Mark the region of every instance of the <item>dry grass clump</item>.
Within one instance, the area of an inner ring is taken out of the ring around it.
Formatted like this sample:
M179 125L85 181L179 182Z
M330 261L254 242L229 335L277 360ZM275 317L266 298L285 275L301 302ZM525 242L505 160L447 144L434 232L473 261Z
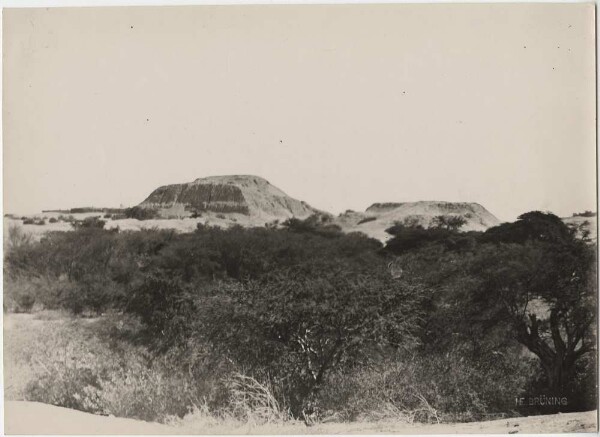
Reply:
M183 418L171 417L168 423L187 430L191 433L209 429L214 433L228 433L243 429L243 433L255 428L268 426L279 427L285 424L300 424L302 423L292 419L289 410L282 408L273 393L273 386L269 383L262 383L253 377L236 372L225 379L224 384L228 391L228 401L218 409L211 408L206 400L199 404L195 404Z
M282 408L273 393L273 389L271 383L261 383L251 376L247 376L240 373L236 373L229 377L227 383L230 393L230 408L233 416L238 419L250 423L266 423L281 422L289 419L290 415L288 411Z
M391 401L382 402L377 410L372 411L368 411L364 417L365 421L393 420L409 424L418 423L442 423L441 415L427 400L420 392L412 392L411 394L419 404L409 407L405 407L397 404Z
M17 248L31 244L33 242L33 238L31 234L25 231L24 231L22 227L13 223L9 225L8 232L8 237L6 238L6 242L8 245L8 250L12 250Z

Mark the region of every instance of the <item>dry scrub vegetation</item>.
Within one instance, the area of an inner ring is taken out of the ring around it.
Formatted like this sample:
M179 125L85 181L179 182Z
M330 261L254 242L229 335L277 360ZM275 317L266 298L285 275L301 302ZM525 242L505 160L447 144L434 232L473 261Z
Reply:
M309 425L331 422L394 420L409 423L465 422L556 411L583 411L596 408L593 313L595 298L594 248L550 214L528 213L515 222L480 232L460 233L451 225L427 230L398 224L388 231L393 237L386 246L361 234L344 235L334 225L320 219L290 220L280 229L235 227L226 230L201 226L190 235L158 230L129 232L82 226L70 232L53 232L35 242L16 228L9 233L5 263L5 367L7 400L32 400L93 413L168 423L190 423L206 427L276 424L299 421ZM517 406L514 399L532 393L569 397L569 404L558 408ZM392 276L387 268L391 261L400 273Z

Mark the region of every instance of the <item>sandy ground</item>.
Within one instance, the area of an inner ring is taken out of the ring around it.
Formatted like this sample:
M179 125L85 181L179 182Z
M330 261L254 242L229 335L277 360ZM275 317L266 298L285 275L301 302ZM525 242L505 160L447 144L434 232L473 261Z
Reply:
M217 226L227 228L236 225L240 225L244 227L261 227L272 221L272 217L254 216L248 216L241 214L229 214L225 216L213 213L207 213L198 218L164 219L153 219L141 221L136 219L123 219L117 220L105 219L101 213L83 213L79 214L63 214L72 216L79 221L89 217L98 217L106 222L105 229L111 229L118 228L124 231L138 231L144 229L171 229L183 233L193 232L199 223L209 226ZM23 224L22 220L8 217L4 217L4 240L8 235L8 231L11 226L20 227L26 233L32 235L34 240L39 240L45 233L56 231L69 231L74 230L70 223L62 221L54 223L48 223L51 217L58 218L61 214L55 213L29 214L27 217L38 219L46 218L46 225Z
M509 419L461 424L414 425L390 421L370 423L330 423L307 427L300 422L234 427L226 424L201 428L193 425L165 425L115 417L99 416L59 407L34 402L10 401L5 403L5 434L13 435L64 434L90 434L99 435L122 434L259 434L380 434L468 434L479 433L510 434L578 432L597 432L597 412L574 413Z
M138 231L144 229L171 229L182 233L193 232L196 228L198 223L226 228L236 225L247 227L262 226L272 221L273 217L247 216L240 214L228 214L224 216L213 213L206 213L202 218L154 219L141 221L134 219L111 220L102 218L106 221L105 229L118 228L122 230ZM391 236L384 231L398 219L396 212L393 210L387 213L377 214L359 212L340 215L334 219L334 223L340 226L344 232L362 232L371 237L386 242ZM46 218L46 224L42 226L38 225L23 225L22 220L8 217L4 217L4 238L8 237L8 230L11 225L20 227L27 233L32 235L35 240L39 240L46 232L57 231L69 231L74 228L67 222L48 223L48 219L52 217L57 218L62 215L59 213L40 213L27 216L38 219ZM595 242L597 238L597 217L572 217L563 218L565 223L580 225L586 222L585 226L590 232L590 238ZM79 214L61 214L70 215L79 220L94 216L103 218L101 213L83 213ZM377 220L358 224L360 220L369 216L377 216ZM482 230L486 227L469 226L463 230ZM411 213L423 213L424 211L411 211Z

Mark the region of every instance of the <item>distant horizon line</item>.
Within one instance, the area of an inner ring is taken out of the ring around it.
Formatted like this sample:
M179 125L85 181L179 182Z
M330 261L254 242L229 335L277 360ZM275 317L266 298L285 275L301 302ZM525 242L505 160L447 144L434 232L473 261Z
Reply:
M35 212L4 212L4 216L11 215L19 215L53 213L61 213L76 214L85 212L70 212L73 210L94 210L87 213L100 212L107 210L122 210L137 206L143 202L143 200L133 205L126 206L122 205L116 206L76 206L69 208L50 208ZM497 216L479 201L463 201L441 200L413 200L411 201L383 201L373 202L360 212L365 212L370 208L377 205L398 205L424 203L438 203L478 205L494 216L502 223L510 221L502 219ZM182 185L191 184L199 180L213 178L240 177L257 178L264 181L283 192L288 197L295 198L288 195L286 191L273 184L265 177L249 173L236 173L232 174L213 174L195 178L191 181L187 182L171 183L160 185L152 190L152 192L159 188L174 185ZM597 210L592 209L572 212L571 215L561 215L549 210L533 209L521 213L516 216L515 220L523 213L534 211L538 211L555 214L557 217L564 218L575 217L582 213L589 212L597 214ZM347 208L337 213L333 213L323 208L319 208L313 207L311 203L303 200L301 201L315 209L333 216L340 216L348 212L356 212L361 210Z
M43 209L36 212L10 212L4 211L3 217L16 216L37 215L51 213L74 214L88 214L105 212L109 210L123 210L134 207L139 206L139 204L128 206L80 206L65 209L61 208ZM502 223L511 222L508 220L504 220L497 217L483 205L478 202L452 201L437 200L420 200L416 201L390 202L375 202L360 212L365 212L374 205L397 204L437 203L464 204L477 204L485 209ZM553 214L560 218L584 217L580 214L591 213L597 216L597 210L592 209L574 212L569 215L560 215L548 210L531 209L520 214L517 217L524 213L536 211ZM333 216L340 216L348 212L359 212L350 208L336 214L325 210L319 209L319 211L327 213ZM91 210L75 212L72 210Z

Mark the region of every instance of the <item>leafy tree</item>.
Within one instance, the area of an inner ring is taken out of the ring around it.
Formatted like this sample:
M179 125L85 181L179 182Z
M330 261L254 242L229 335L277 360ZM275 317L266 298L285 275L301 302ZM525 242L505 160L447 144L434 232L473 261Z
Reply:
M482 237L482 242L509 243L517 243L522 244L529 240L544 241L551 243L561 243L568 244L574 242L574 233L560 218L553 214L536 211L532 211L519 216L517 221L513 223L505 223L487 230Z
M287 400L294 415L300 416L317 393L331 370L355 366L367 358L366 353L388 347L407 348L415 343L419 322L418 302L421 298L422 289L392 279L385 269L373 272L352 270L339 263L328 263L278 271L261 281L251 281L237 286L221 299L212 296L203 300L198 307L207 308L200 332L206 332L214 345L221 345L225 354L245 368L269 374L286 386Z
M432 289L431 300L432 310L428 325L431 339L445 332L459 334L458 339L445 337L446 344L472 344L469 350L478 355L497 347L507 348L506 340L514 339L537 356L544 374L544 386L553 395L575 394L580 360L585 360L595 348L594 317L596 294L595 248L580 239L557 217L548 213L533 212L521 215L515 223L507 223L490 229L476 239L476 243L467 250L459 253L449 250L443 242L424 247L401 258L404 270L409 276L418 277Z
M561 246L530 242L524 245L510 245L497 247L492 253L482 253L470 269L481 278L480 292L476 300L478 309L484 305L497 311L493 318L508 321L515 339L525 346L540 359L550 393L562 395L573 390L568 386L574 381L577 361L585 355L593 351L595 342L593 330L595 301L596 297L594 259L593 251L582 243L571 246Z
M339 226L332 223L331 216L324 214L315 213L305 219L299 219L294 217L287 220L282 223L283 227L291 231L299 233L312 233L327 237L338 237L342 234Z
M398 255L410 252L429 245L435 245L440 244L448 249L455 250L467 249L475 244L475 240L478 236L477 232L461 233L456 230L443 227L435 227L427 229L420 227L412 227L406 226L400 223L396 223L395 225L387 229L386 232L394 237L387 242L385 247L385 251Z
M453 231L456 231L466 224L466 220L463 216L449 215L438 215L433 219L432 224L433 227L441 228Z

